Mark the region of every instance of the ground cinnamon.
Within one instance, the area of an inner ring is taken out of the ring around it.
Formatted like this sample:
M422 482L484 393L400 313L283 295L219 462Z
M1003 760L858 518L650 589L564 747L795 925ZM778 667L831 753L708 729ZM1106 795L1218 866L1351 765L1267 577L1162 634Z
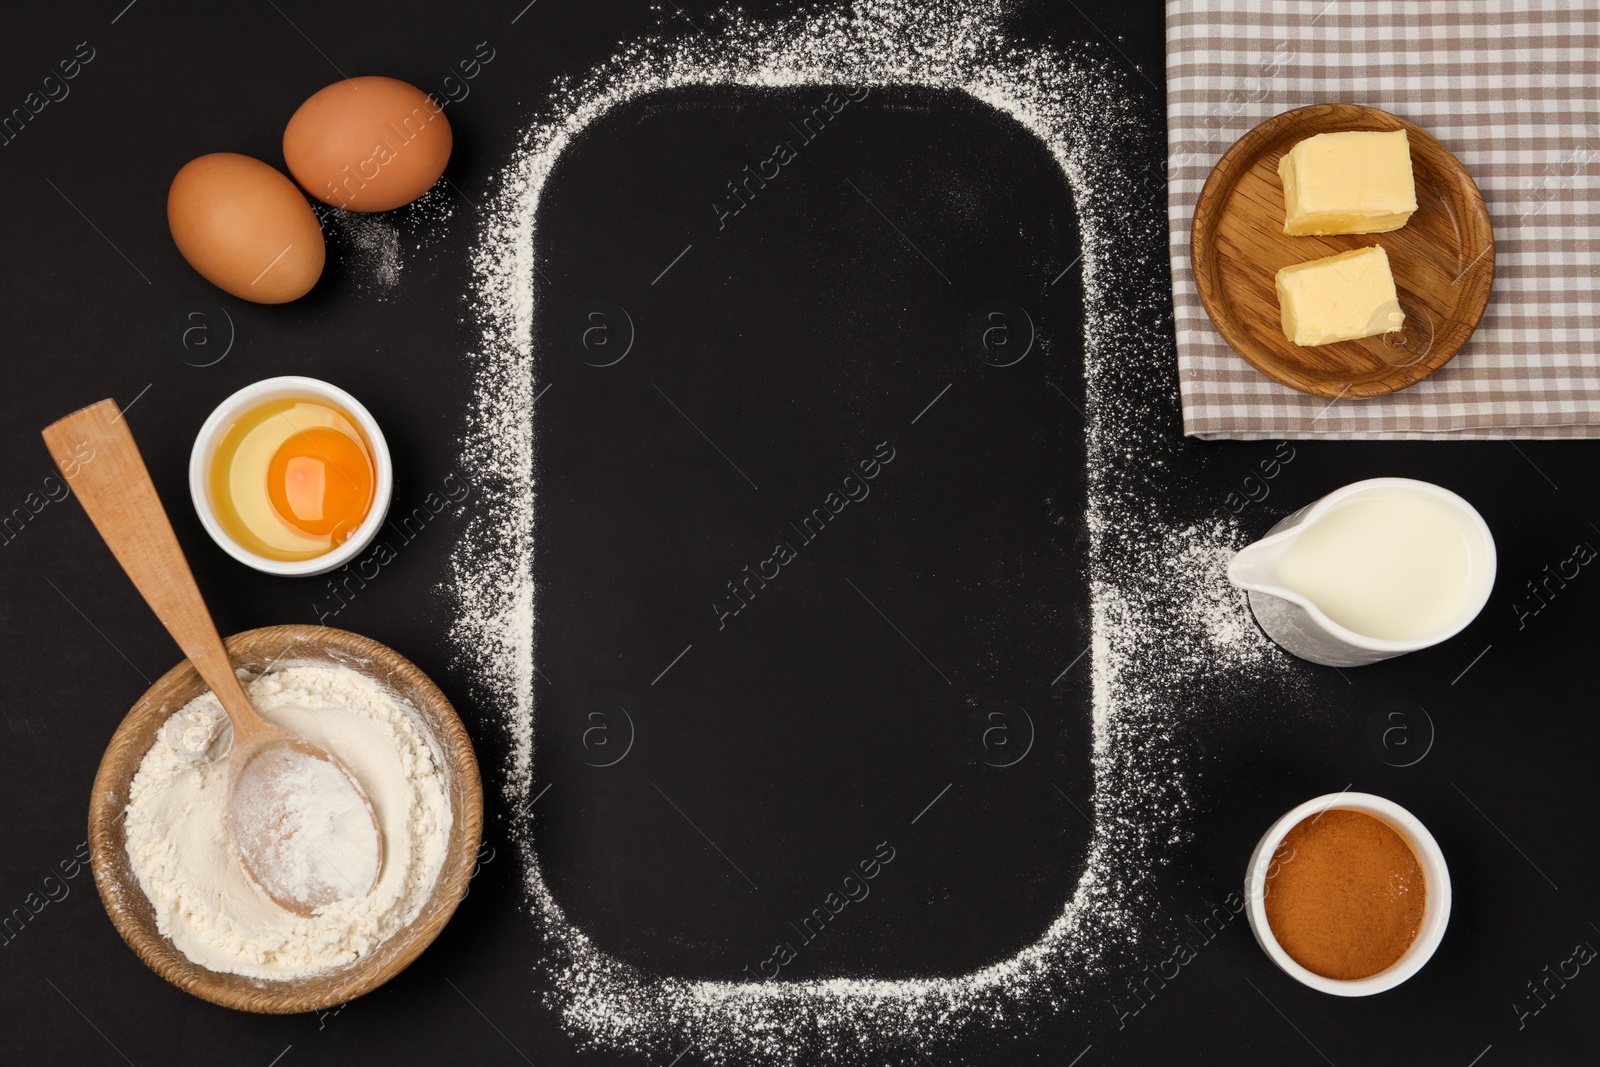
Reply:
M1424 913L1427 887L1419 864L1407 842L1385 822L1360 811L1334 809L1306 818L1289 832L1276 850L1265 888L1265 911L1274 936L1291 958L1312 972L1332 979L1351 980L1374 976L1400 959L1417 936Z

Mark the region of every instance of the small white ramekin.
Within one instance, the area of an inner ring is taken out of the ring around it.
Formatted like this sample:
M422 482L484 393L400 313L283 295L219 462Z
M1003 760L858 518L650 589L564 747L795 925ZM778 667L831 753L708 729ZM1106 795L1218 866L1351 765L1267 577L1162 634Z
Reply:
M1260 840L1250 859L1245 878L1247 918L1255 938L1267 955L1285 972L1307 986L1334 995L1352 997L1381 993L1409 979L1431 958L1443 938L1451 910L1452 892L1447 864L1436 840L1421 822L1407 810L1382 797L1366 793L1344 792L1317 797L1299 805L1277 820ZM1417 859L1425 881L1426 899L1423 919L1415 940L1405 954L1389 968L1364 979L1342 980L1321 976L1296 963L1279 944L1268 922L1265 906L1266 878L1276 851L1287 834L1303 820L1331 809L1354 810L1378 818L1395 830L1407 843Z
M384 435L368 409L346 391L317 379L301 376L279 376L248 385L228 397L210 415L200 429L191 451L189 474L191 497L197 514L212 539L234 559L265 573L288 577L318 575L340 568L362 552L373 540L383 525L392 496L393 474L391 458ZM372 507L362 525L342 544L321 556L295 561L274 560L257 554L235 541L220 524L210 497L209 478L211 459L226 430L246 411L266 401L293 396L323 399L348 413L364 433L372 452L376 475Z

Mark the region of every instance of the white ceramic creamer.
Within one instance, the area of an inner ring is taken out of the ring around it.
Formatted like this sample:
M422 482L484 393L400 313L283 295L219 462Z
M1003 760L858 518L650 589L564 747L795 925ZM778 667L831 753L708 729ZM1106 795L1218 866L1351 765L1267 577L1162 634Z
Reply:
M1347 485L1283 519L1264 538L1240 551L1229 564L1228 579L1247 593L1251 610L1266 633L1285 650L1310 661L1335 666L1354 666L1378 661L1443 642L1471 623L1488 600L1497 568L1493 537L1479 513L1457 494L1426 482L1400 478L1378 478Z

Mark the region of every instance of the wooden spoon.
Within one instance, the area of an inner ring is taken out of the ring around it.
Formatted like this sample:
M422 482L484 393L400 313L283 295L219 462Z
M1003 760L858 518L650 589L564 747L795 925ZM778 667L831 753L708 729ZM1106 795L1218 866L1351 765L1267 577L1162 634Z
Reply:
M42 432L51 454L107 545L157 616L219 700L231 721L234 736L229 756L229 826L242 865L261 890L283 908L305 917L329 904L370 893L383 864L383 841L370 800L346 768L323 749L264 720L251 704L239 682L118 405L110 398L70 414Z

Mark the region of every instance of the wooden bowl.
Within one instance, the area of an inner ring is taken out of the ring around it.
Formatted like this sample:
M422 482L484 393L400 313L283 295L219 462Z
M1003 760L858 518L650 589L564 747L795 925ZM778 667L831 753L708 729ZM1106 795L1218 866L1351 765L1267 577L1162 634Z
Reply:
M372 991L409 965L440 932L465 894L475 863L482 830L482 789L476 760L467 732L445 696L417 667L389 648L356 634L315 625L282 625L243 632L224 641L234 664L258 673L275 663L324 662L348 667L381 681L417 712L439 750L453 816L445 855L431 895L416 918L372 953L342 969L310 977L276 981L215 972L194 963L157 930L155 914L134 873L125 849L124 818L132 779L168 716L208 689L187 659L168 672L145 693L117 728L95 778L89 821L90 862L101 898L116 928L142 961L179 988L220 1006L261 1013L292 1013L322 1010Z
M1260 124L1231 147L1213 170L1197 202L1192 235L1193 269L1201 301L1224 340L1255 368L1280 383L1303 392L1331 398L1367 398L1386 395L1416 383L1446 364L1464 345L1482 317L1492 287L1495 254L1490 216L1479 190L1457 159L1430 134L1402 118L1377 109L1349 104L1319 104L1292 110ZM1286 203L1277 170L1279 159L1299 141L1319 133L1353 130L1408 131L1418 207L1405 226L1390 233L1292 237L1283 233ZM1275 273L1282 267L1376 244L1387 250L1406 321L1401 332L1313 347L1297 346L1284 336L1275 285Z

